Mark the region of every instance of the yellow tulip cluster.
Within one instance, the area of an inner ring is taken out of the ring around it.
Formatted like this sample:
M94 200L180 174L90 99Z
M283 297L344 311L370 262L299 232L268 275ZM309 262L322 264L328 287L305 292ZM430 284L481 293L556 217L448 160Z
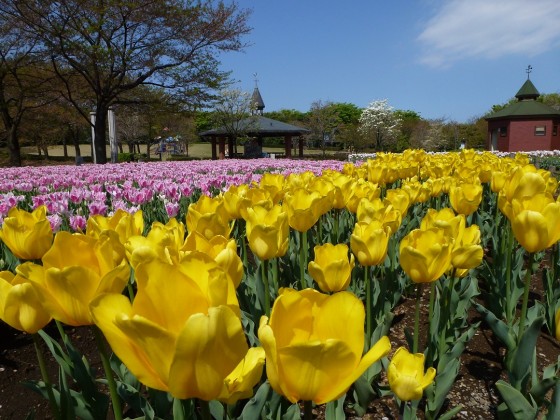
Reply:
M142 383L182 399L218 400L229 404L252 395L254 386L260 381L266 360L266 374L272 388L292 402L311 401L320 404L338 399L374 363L391 352L389 338L383 337L363 354L365 310L363 302L349 290L356 261L365 268L384 264L391 241L412 206L448 195L450 208L428 209L418 228L411 231L398 244L400 266L414 283L432 283L448 272L460 278L482 262L481 232L477 224L467 225L470 216L480 207L485 183L499 195L499 207L510 221L518 242L532 253L546 248L560 240L560 204L554 198L558 183L545 172L528 165L522 158L499 161L493 156L466 150L453 155L429 155L420 151L407 151L401 155L383 154L361 166L346 165L342 172L326 171L319 177L310 172L289 175L265 174L257 184L236 186L215 197L203 196L189 207L184 223L173 218L166 224L154 222L146 235L141 211L131 215L119 210L111 217L93 216L88 220L85 234L51 233L44 206L31 213L12 208L0 232L0 238L23 263L16 268L16 273L0 272L0 318L19 330L35 333L53 319L74 326L94 324L100 328L114 352ZM314 259L305 266L320 290L281 288L270 312L261 318L257 336L263 347L249 347L243 327L237 292L245 272L236 239L230 237L235 227L244 227L239 236L261 263L287 255L291 230L303 234L320 224L325 214L344 210L351 214L353 227L348 243L325 243L314 246ZM424 388L434 380L435 370L429 367L425 374L423 354L411 354L402 347L393 356L387 372L390 388L403 401L420 399ZM127 285L136 287L135 293L122 294ZM560 310L555 319L560 325Z

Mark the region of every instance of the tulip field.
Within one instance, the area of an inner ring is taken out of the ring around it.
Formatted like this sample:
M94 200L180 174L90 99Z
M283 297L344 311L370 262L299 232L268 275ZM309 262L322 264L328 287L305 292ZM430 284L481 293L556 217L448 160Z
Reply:
M536 167L528 155L503 156L471 150L438 154L409 149L401 154L383 153L349 162L263 159L9 168L0 169L0 320L33 338L42 379L28 381L26 392L39 394L49 401L50 412L34 415L55 419L310 419L317 415L330 420L366 416L371 405L382 399L403 419L452 419L469 413L449 398L459 376L465 351L475 335L487 328L502 349L499 378L491 385L497 397L487 418L560 419L560 210L557 178L548 170ZM71 327L91 329L103 368L96 372L66 331ZM404 301L410 302L408 323L400 340L393 337L397 310ZM546 339L557 352L553 361L545 363L536 343ZM46 359L54 359L59 367L55 375L45 367ZM531 292L538 281L539 294Z

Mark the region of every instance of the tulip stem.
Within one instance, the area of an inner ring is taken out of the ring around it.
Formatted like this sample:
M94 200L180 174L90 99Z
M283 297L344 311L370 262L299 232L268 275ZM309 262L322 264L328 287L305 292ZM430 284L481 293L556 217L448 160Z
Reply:
M54 394L48 372L46 366L45 360L42 352L39 346L39 341L38 334L32 334L38 362L43 381L45 383L45 387L47 391L48 396L52 413L54 419L60 419L60 415Z
M304 420L311 420L313 419L313 415L312 410L313 406L312 401L306 400L304 402Z
M209 402L204 400L199 400L201 416L203 420L210 420L212 419Z
M372 316L371 311L372 313L371 302L372 298L371 293L371 283L368 278L368 274L369 268L368 266L364 266L364 279L366 298L366 338L367 342L366 344L366 348L368 351L371 345L372 325Z
M506 230L507 243L506 256L506 299L505 304L506 308L506 319L508 326L511 326L513 319L513 312L511 302L511 271L513 248L513 235L511 225L509 225L509 229Z
M305 281L305 270L306 266L307 244L307 232L300 232L300 279L302 290L306 289L307 285Z
M420 307L420 303L422 292L422 282L417 285L416 303L415 310L414 326L413 347L413 353L417 353L418 351L419 324Z
M532 268L534 260L534 253L529 253L528 258L528 265L525 278L524 290L520 320L518 338L518 342L520 341L523 335L525 328L527 311L529 290L530 288L532 273Z
M115 420L122 420L122 410L121 405L120 398L118 394L116 384L110 364L109 358L107 353L103 336L98 327L94 325L93 330L96 342L108 384L109 389L113 407L113 411Z
M261 260L261 270L262 278L264 286L264 296L265 314L270 317L270 293L268 277L268 269L267 271L268 260Z

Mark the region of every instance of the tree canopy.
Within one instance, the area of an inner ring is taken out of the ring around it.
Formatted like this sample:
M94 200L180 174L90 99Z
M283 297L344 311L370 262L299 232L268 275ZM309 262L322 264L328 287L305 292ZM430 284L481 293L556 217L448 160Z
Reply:
M65 83L67 98L87 120L91 110L95 111L95 148L99 163L106 163L106 121L108 108L112 105L128 101L127 93L141 85L157 86L168 91L171 97L189 98L189 103L197 105L211 99L213 89L219 88L227 79L228 73L220 70L218 56L220 52L241 50L244 46L241 38L251 30L247 25L248 11L239 9L236 3L227 4L210 0L190 1L167 0L162 2L130 0L82 1L63 0L55 2L44 2L29 0L0 0L0 25L14 20L24 35L37 40L33 51L49 60L58 77ZM86 90L76 91L76 83L85 86Z

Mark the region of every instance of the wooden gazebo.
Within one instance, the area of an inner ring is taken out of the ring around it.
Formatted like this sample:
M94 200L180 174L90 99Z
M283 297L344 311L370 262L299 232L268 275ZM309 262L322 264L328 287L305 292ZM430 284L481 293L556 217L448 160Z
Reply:
M243 135L255 139L262 151L263 137L284 137L285 157L292 157L292 142L294 137L298 138L298 153L299 157L303 157L303 140L302 136L310 132L310 130L265 117L263 115L264 103L257 86L255 88L252 98L255 111L254 114L237 122L233 130L229 130L225 127L220 127L199 133L202 138L209 139L211 143L212 159L216 159L220 156L225 156L226 144L226 139L228 143L229 157L233 157L234 143L235 139L231 132L243 133Z

